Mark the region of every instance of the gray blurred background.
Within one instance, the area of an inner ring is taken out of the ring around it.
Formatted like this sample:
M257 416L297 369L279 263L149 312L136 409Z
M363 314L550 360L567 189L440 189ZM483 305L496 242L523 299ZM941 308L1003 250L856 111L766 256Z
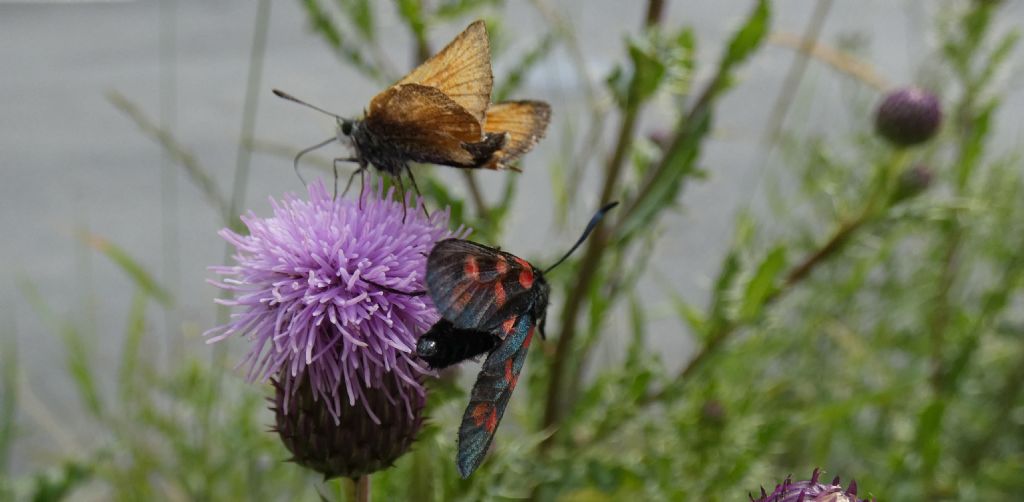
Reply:
M150 317L165 342L154 351L202 350L200 333L214 323L214 288L206 284L207 266L223 262L224 242L215 234L223 223L178 165L162 157L162 149L105 98L113 90L138 104L144 113L170 126L176 136L214 176L220 189L229 192L238 149L257 3L244 1L0 2L0 236L0 323L17 338L26 424L52 415L72 424L77 407L63 365L63 345L27 302L23 284L30 282L56 312L95 326L94 350L100 368L114 368L134 286L114 264L82 243L76 232L84 228L121 246L165 283L177 300L173 318ZM711 178L686 188L678 214L660 223L667 237L656 251L645 296L656 306L667 287L699 306L704 303L720 252L729 244L735 212L763 200L758 180L784 172L783 159L759 146L760 136L795 52L777 45L768 47L743 69L743 80L727 97L702 163ZM344 115L356 115L380 87L338 60L318 36L311 33L298 1L273 2L256 119L256 140L286 146L293 152L333 134L333 120L274 97L269 90L274 86ZM557 154L567 124L583 128L572 116L586 104L566 51L557 49L532 72L520 96L549 100L555 107L549 138L525 159L521 183L503 247L524 257L550 257L569 245L597 202L596 176L581 188L564 233L555 220L547 162ZM847 0L834 3L823 29L822 42L860 40L861 56L891 83L902 84L920 80L914 70L934 49L929 33L941 2ZM600 80L623 55L623 36L639 31L642 9L618 0L551 0L547 3L575 25L591 75ZM860 88L857 98L872 104L871 94L813 60L785 125L797 131L826 126L840 134L852 122L870 120L870 107L859 114L849 106L851 89ZM666 26L692 25L699 39L700 63L706 72L721 52L723 40L750 7L747 2L700 1L670 2ZM267 197L303 189L287 158L258 151L253 154L245 207L267 216ZM515 55L532 46L547 25L530 2L510 2L505 12L507 52ZM687 357L689 346L683 327L667 312L653 329L669 367L678 367ZM807 0L776 1L772 31L801 34L815 3ZM388 4L378 12L397 35L385 38L388 57L402 70L412 64L412 42ZM57 449L60 440L38 431L25 431L14 474ZM1020 143L1024 138L1018 116L1003 116L997 143ZM641 130L653 133L671 124L671 109L644 115ZM486 193L495 198L506 173L486 172L477 176ZM452 25L431 34L435 50L464 27ZM1017 84L1006 110L1024 110L1024 95ZM1000 23L1021 24L1024 11L1018 3ZM459 175L437 171L459 190L464 189ZM600 357L615 358L615 342L603 347ZM499 79L510 59L494 62ZM553 306L562 302L556 290Z

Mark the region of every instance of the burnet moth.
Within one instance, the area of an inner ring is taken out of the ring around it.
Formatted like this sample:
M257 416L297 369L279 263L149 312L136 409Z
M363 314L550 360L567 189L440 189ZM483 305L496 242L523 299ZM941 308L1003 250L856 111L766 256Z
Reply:
M394 84L372 98L362 119L344 118L303 101L283 91L274 89L275 95L335 117L338 129L335 136L302 151L294 158L297 173L299 158L306 153L343 138L350 138L354 153L353 157L334 159L335 171L339 162L355 162L360 166L349 179L349 185L356 173L362 173L371 165L401 182L403 171L407 172L415 190L419 193L408 162L429 163L469 169L518 169L513 165L519 157L531 150L544 135L550 119L550 107L546 102L530 100L490 103L493 82L489 43L484 21L475 21L444 48Z
M404 293L412 295L428 294L441 315L441 319L417 340L417 355L435 369L444 368L483 354L488 354L474 383L458 434L457 468L464 479L470 476L482 463L517 382L536 328L543 333L550 288L543 276L566 260L585 240L603 217L618 202L611 202L597 211L576 243L553 265L542 271L523 259L509 253L467 240L447 239L437 243L428 255L426 273L426 291Z

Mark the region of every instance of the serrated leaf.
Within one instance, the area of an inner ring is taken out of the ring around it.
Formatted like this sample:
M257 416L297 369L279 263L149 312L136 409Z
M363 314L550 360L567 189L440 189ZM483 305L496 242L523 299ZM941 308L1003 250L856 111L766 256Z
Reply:
M767 298L774 293L777 287L776 283L779 276L786 266L786 247L779 245L771 250L758 267L755 273L747 285L742 301L739 314L742 319L753 319L759 314Z

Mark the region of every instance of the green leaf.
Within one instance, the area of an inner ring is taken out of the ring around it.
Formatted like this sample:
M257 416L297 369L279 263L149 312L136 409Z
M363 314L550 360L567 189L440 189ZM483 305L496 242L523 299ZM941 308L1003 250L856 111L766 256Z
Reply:
M494 6L498 6L504 3L503 0L442 0L438 5L432 14L437 18L447 20L458 18L489 5Z
M549 54L554 45L555 37L553 33L548 33L532 48L525 53L518 62L513 65L511 69L507 72L504 82L497 86L493 94L493 101L498 102L506 100L519 89L525 76L541 61Z
M12 329L10 338L0 339L0 382L0 496L4 495L2 487L2 480L8 472L11 449L14 440L17 403L18 397L17 393L18 389L18 354L15 334Z
M159 285L158 281L148 272L145 267L136 261L123 249L109 241L95 234L82 232L81 238L90 246L106 255L127 274L138 287L165 307L170 307L173 303L171 295Z
M77 325L61 319L52 310L32 283L23 281L22 287L27 299L36 311L40 319L47 324L59 334L65 347L67 369L78 389L79 394L86 408L96 417L102 417L105 409L98 388L88 349L89 345Z
M375 26L372 8L369 0L341 0L340 3L348 17L364 39L372 42L375 38Z
M708 317L710 325L706 332L713 332L716 326L722 325L728 321L728 313L729 295L740 269L740 258L738 249L734 247L729 252L724 259L714 286Z
M777 289L777 278L787 265L786 255L786 248L780 244L771 250L761 263L748 284L744 294L739 314L740 318L750 320L759 315L765 302Z
M133 297L128 319L125 338L123 343L120 369L119 382L122 402L129 405L133 403L137 393L139 378L138 372L141 360L141 345L146 332L145 314L148 295L142 292L137 292Z
M662 82L666 72L666 67L652 48L642 48L632 41L629 45L629 53L633 66L634 71L628 98L628 106L637 106L647 100L656 93Z
M696 335L701 336L706 332L707 322L702 312L694 306L687 302L679 295L673 295L673 304L678 317L685 322Z
M413 33L414 37L418 40L425 40L426 36L426 23L422 4L420 0L397 0L400 18L403 20Z
M756 0L758 1L743 25L733 36L729 44L724 58L720 66L724 68L729 68L742 62L758 49L768 33L771 13L769 0Z

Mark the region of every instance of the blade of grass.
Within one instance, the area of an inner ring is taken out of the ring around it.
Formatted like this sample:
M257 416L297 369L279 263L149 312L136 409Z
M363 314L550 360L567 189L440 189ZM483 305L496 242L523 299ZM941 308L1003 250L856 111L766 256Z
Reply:
M137 287L156 300L164 307L169 307L173 305L173 300L170 293L164 289L154 277L147 271L145 267L131 257L125 250L106 239L95 234L80 232L80 237L87 245L104 254L109 258L125 272Z

